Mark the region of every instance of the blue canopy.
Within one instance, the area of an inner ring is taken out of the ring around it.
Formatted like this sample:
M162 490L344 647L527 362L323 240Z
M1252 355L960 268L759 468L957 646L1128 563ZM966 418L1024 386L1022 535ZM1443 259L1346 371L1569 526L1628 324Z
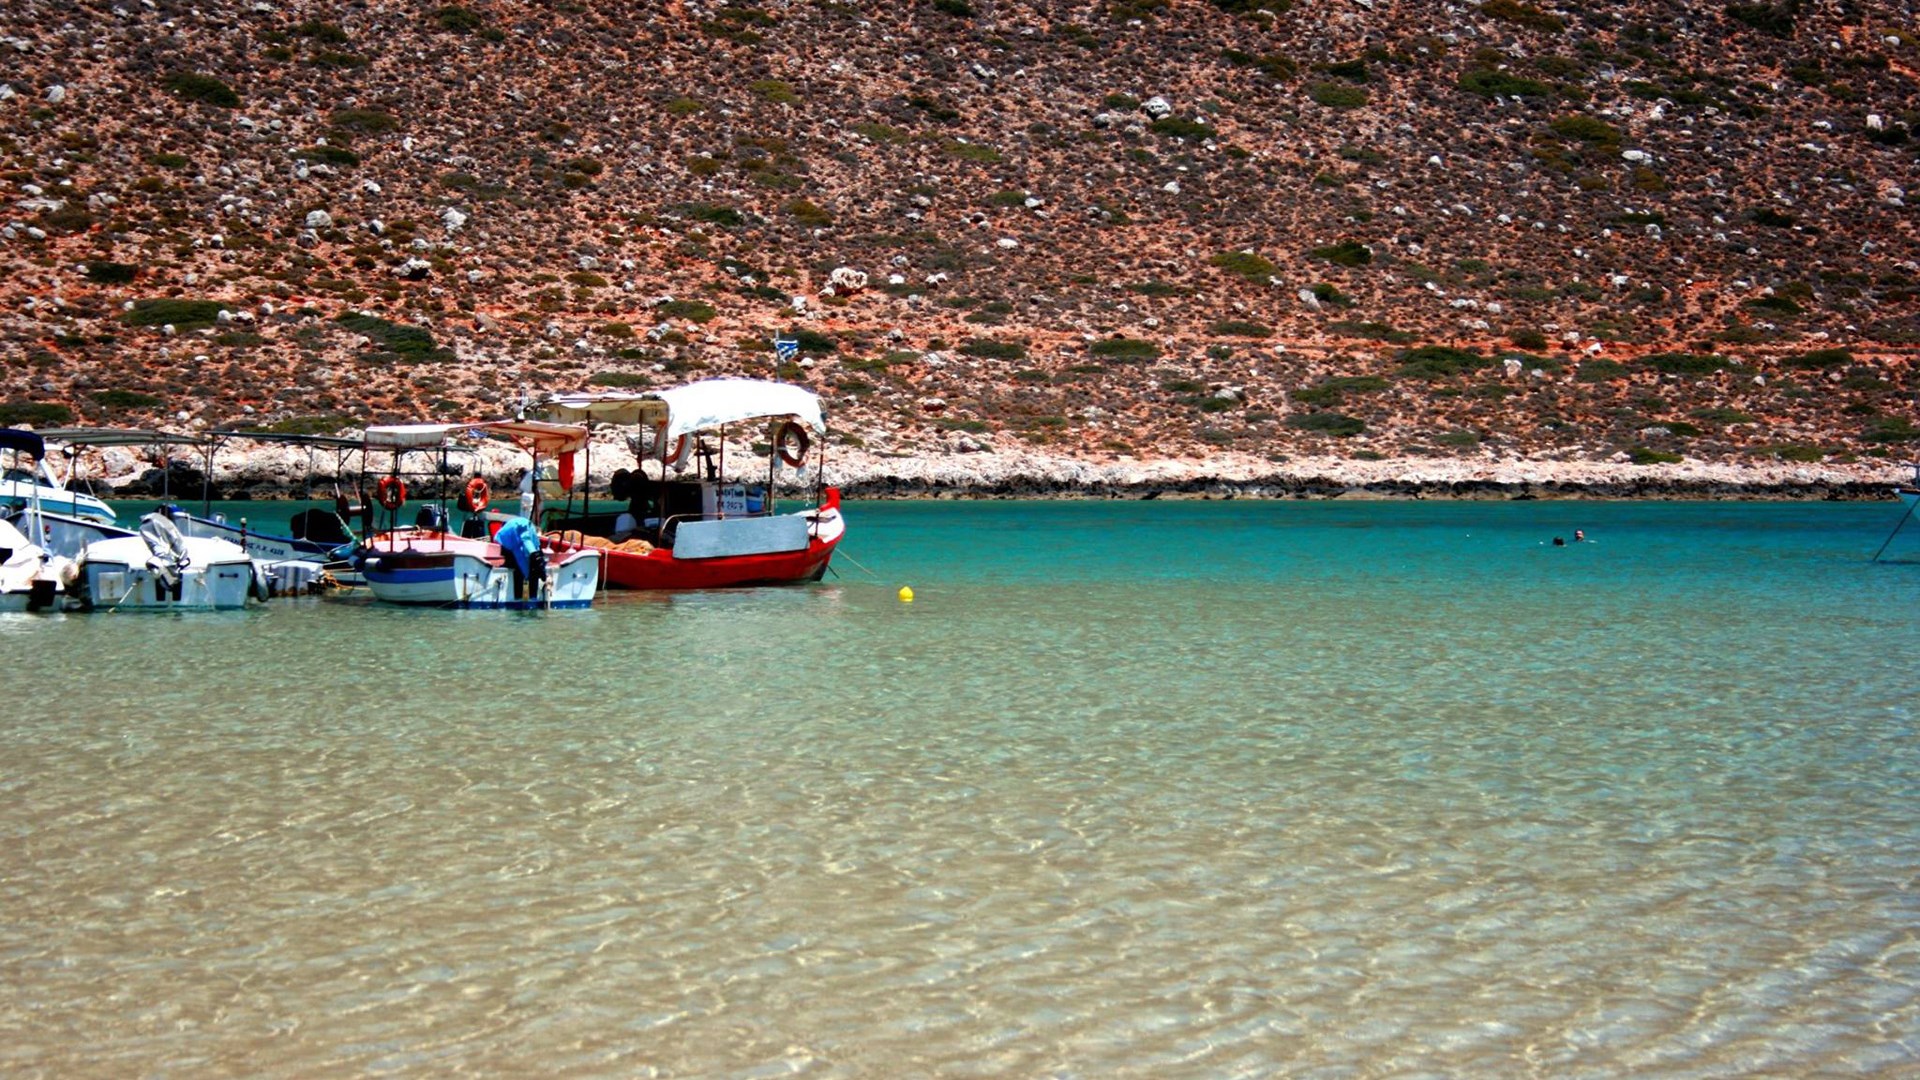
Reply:
M0 450L10 450L29 453L37 458L44 457L44 440L38 433L17 429L0 429Z

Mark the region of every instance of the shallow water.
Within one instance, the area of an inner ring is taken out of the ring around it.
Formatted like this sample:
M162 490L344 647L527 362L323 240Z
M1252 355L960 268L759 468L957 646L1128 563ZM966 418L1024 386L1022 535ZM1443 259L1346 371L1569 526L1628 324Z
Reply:
M1898 513L1891 505L1231 502L1222 503L894 503L851 506L844 576L810 588L614 598L587 613L415 613L340 601L279 602L248 614L0 617L17 688L0 745L0 1075L450 1075L1675 1076L1914 1072L1920 1029L1920 752L1913 738L1920 523L1868 563ZM1595 542L1554 549L1577 526Z

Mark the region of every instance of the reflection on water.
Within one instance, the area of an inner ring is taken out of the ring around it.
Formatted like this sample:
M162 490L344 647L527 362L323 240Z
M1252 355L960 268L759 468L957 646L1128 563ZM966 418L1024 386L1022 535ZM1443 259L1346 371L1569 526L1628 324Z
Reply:
M411 1073L669 1075L1710 1075L1910 1070L1920 1026L1920 848L1911 810L1920 787L1909 679L1920 575L1864 563L1886 520L1866 507L1578 507L1594 546L1546 549L1566 506L1127 505L862 507L853 553L883 576L799 589L617 598L585 613L432 613L303 601L230 616L0 618L17 674L0 752L0 1072L68 1076Z

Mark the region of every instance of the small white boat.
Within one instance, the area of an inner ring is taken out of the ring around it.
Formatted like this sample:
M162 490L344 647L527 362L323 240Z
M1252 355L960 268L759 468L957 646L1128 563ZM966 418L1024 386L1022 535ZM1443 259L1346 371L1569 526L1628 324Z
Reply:
M31 541L8 521L0 518L0 612L55 610L62 604L66 581L71 579L73 565L71 561L49 553Z
M270 593L267 575L239 545L219 539L184 536L163 513L146 514L137 535L96 541L83 548L78 563L77 597L83 607L94 610L215 610L244 608L249 602L264 602Z

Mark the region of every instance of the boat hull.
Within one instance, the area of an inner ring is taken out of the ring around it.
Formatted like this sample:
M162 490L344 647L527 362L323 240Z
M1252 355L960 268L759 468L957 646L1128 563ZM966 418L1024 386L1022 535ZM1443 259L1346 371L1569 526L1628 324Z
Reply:
M178 591L169 588L159 574L142 566L111 562L88 561L83 568L86 604L96 610L234 610L246 607L253 595L251 561L241 559L191 567L181 572Z
M228 523L184 514L176 514L171 518L184 535L225 540L242 547L257 560L272 562L295 561L315 561L324 562L337 557L335 553L344 547L350 547L352 543L327 543L303 540L246 530Z
M708 559L676 559L670 549L657 549L643 554L614 550L604 550L606 584L610 588L633 590L692 590L803 583L819 580L824 575L838 541L837 537L831 540L812 539L804 551L716 557Z
M149 564L152 551L142 536L103 540L86 546L78 562L81 606L94 610L235 610L265 599L266 591L253 561L237 545L205 538L182 538L187 554L186 565L174 572L178 583L170 586L166 576Z

